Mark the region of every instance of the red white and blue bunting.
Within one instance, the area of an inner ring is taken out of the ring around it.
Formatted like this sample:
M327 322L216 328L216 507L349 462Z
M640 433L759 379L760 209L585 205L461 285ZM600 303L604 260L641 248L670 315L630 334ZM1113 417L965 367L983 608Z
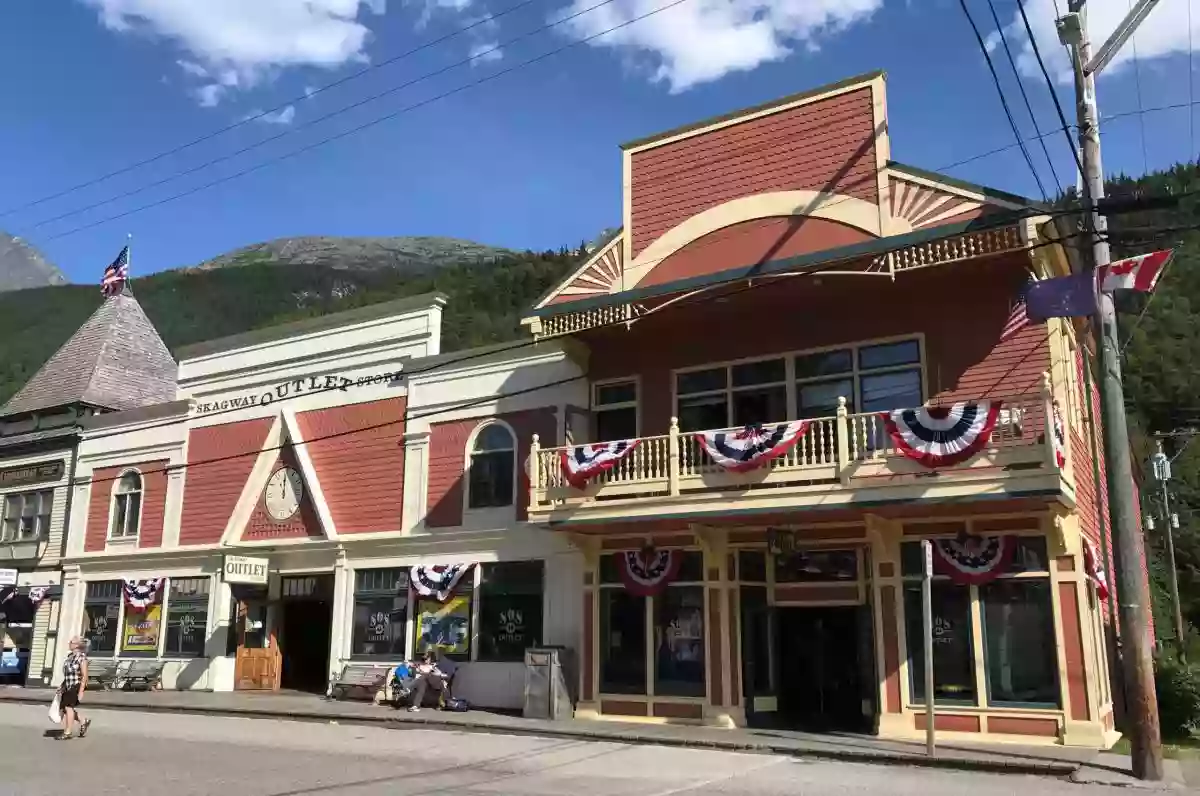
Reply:
M681 561L681 556L677 551L657 549L649 546L640 550L632 551L621 551L616 554L618 573L627 591L638 596L650 596L660 593L677 575Z
M125 600L128 606L136 610L144 610L158 601L161 592L167 579L159 577L145 580L123 579L123 588Z
M1011 536L978 536L964 533L953 539L933 539L933 560L935 573L948 576L954 583L976 585L989 582L1004 572L1012 558L1015 546Z
M809 428L809 421L803 420L771 425L747 425L744 429L734 432L700 432L695 435L698 442L710 458L724 469L734 472L745 472L758 468L789 450L802 438Z
M986 446L996 425L1001 406L1001 401L957 402L950 407L923 407L916 409L901 409L881 414L884 424L896 447L906 456L931 469L960 463L970 458Z
M561 453L561 468L564 477L570 485L577 489L583 489L589 480L614 466L637 446L639 440L633 439L572 447Z
M1052 439L1057 467L1061 469L1065 466L1066 461L1065 452L1066 448L1065 425L1062 415L1059 403L1056 399L1052 405L1053 416L1052 433Z
M1083 537L1084 547L1084 569L1086 577L1095 585L1097 596L1100 600L1107 600L1109 593L1109 588L1105 571L1099 564L1095 548L1090 539Z
M410 575L410 580L417 594L424 597L432 597L443 603L452 595L455 588L464 575L471 571L472 563L456 563L454 564L425 566L420 564L411 568Z

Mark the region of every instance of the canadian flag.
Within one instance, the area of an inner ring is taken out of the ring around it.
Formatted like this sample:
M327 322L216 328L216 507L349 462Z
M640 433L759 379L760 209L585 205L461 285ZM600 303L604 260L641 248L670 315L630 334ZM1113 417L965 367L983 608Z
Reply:
M1121 289L1151 292L1173 256L1173 250L1162 250L1117 261L1104 267L1100 282L1100 290L1105 293Z

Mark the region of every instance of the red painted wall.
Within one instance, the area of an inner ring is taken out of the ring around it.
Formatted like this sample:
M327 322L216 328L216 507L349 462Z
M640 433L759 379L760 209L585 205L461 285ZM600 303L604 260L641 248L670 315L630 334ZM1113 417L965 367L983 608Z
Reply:
M872 202L878 201L871 90L865 88L820 101L719 129L632 154L630 180L632 252L635 256L661 234L693 215L741 196L771 191L809 189L849 195Z
M491 417L485 416L472 419L431 424L427 489L427 511L425 522L428 527L450 527L462 525L463 517L467 442L474 429ZM557 421L554 407L545 408L495 415L510 425L517 437L517 491L515 498L517 519L524 521L527 516L529 481L526 466L533 434L538 434L543 445L557 445Z
M759 283L762 287L731 295L727 300L678 305L638 321L629 330L612 327L583 335L591 346L590 375L595 380L641 375L643 435L666 433L673 410L673 369L923 332L925 337L927 382L932 396L944 399L999 397L1038 392L1043 374L1050 367L1046 327L1030 327L1003 344L998 338L1010 312L1010 303L1025 278L1021 255L912 271L898 276L895 282L884 276L799 276Z
M219 542L256 459L263 446L274 418L267 417L233 423L190 429L188 443L188 466L185 473L184 499L181 516L180 545L211 544Z
M803 217L773 217L742 222L720 229L698 239L660 262L637 284L638 288L669 283L676 280L717 273L722 271L849 245L873 239L871 235L849 226L823 219Z
M405 431L406 398L392 398L307 412L296 416L304 439L340 435L306 444L338 534L396 531L402 529L403 487L405 468L403 435Z
M281 522L272 518L265 508L265 484L256 506L241 535L241 539L248 540L310 538L323 538L324 535L308 489L304 490L298 511L290 518ZM271 469L272 474L282 466L290 467L300 472L294 449L289 446L281 450Z
M141 521L137 546L141 548L161 547L164 523L167 478L165 470L168 461L161 460L132 463L116 467L102 468L93 471L84 544L85 552L100 551L105 549L112 512L112 498L116 480L125 470L134 469L141 474L143 483Z

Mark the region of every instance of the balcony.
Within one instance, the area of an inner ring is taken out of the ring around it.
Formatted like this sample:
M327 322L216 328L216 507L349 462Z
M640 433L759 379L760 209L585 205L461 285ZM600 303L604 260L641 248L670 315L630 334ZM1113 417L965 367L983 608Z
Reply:
M893 442L879 413L847 413L844 398L835 416L814 418L795 446L756 470L740 473L728 471L710 459L694 433L681 432L674 417L668 434L640 438L636 447L610 469L597 475L582 489L575 489L562 474L562 457L571 447L541 448L535 435L530 456L530 521L571 524L749 512L771 512L847 508L929 500L977 499L987 497L1034 497L1059 500L1073 506L1073 490L1063 476L1071 461L1060 468L1052 436L1044 433L1045 419L1053 414L1048 378L1041 392L1007 397L988 396L988 400L1001 400L999 418L986 446L968 460L932 470L905 455Z

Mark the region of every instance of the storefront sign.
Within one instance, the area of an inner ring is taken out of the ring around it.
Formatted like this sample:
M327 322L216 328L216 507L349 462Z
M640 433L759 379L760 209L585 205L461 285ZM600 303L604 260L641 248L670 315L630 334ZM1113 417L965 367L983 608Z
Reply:
M231 584L266 585L268 581L269 565L269 559L228 555L224 557L223 572L223 578L225 582Z
M308 392L329 391L334 390L345 391L352 387L387 384L401 377L401 371L396 371L353 378L337 375L314 376L282 382L260 393L249 393L218 401L199 403L196 408L198 414L204 414L258 406L266 406L277 400L281 400Z
M129 653L158 653L161 623L162 604L154 604L144 611L137 611L132 609L126 610L122 647L122 652Z
M436 647L448 654L468 654L470 647L470 639L469 628L471 609L470 597L454 597L443 603L430 599L420 601L416 624L417 639L415 649L418 654L424 653L429 648Z
M15 586L17 583L18 575L18 571L14 569L0 569L0 587L9 586Z
M60 480L65 472L65 460L60 460L0 469L0 488L18 487Z

